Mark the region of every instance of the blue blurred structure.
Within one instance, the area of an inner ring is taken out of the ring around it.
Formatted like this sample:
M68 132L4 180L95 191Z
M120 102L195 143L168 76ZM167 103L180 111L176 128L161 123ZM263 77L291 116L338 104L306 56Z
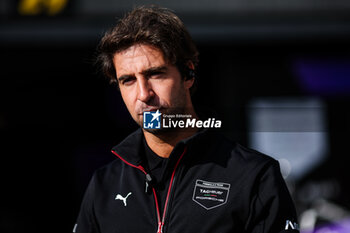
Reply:
M346 0L327 0L323 1L307 0L282 1L278 0L219 0L215 1L183 0L176 1L164 0L159 3L174 10L183 20L196 42L200 51L199 88L194 98L195 103L216 109L223 122L223 133L242 144L254 147L280 160L282 169L297 205L303 232L323 232L342 233L347 230L350 204L349 170L350 158L348 151L350 124L350 2ZM131 119L115 86L111 86L94 65L95 49L101 35L132 7L155 2L146 0L0 0L0 97L2 101L0 110L1 154L3 167L0 172L3 178L0 214L0 232L12 233L69 232L74 224L84 190L94 169L114 159L108 150L137 127Z
M300 58L295 61L294 65L295 69L294 71L296 75L299 79L302 87L305 92L320 96L329 95L337 96L346 95L346 96L350 95L350 57L343 57L339 56L334 58L330 57L325 58L319 57L313 58Z

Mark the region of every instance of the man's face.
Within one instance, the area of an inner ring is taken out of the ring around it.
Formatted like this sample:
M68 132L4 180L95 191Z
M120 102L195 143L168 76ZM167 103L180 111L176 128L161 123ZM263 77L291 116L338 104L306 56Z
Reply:
M193 84L193 79L189 80L182 80L180 73L176 66L172 65L165 61L162 52L153 46L141 44L136 44L123 51L115 53L113 61L117 74L117 78L123 100L128 110L135 121L142 127L143 111L155 111L159 109L163 114L186 113L186 108L192 107L189 89Z

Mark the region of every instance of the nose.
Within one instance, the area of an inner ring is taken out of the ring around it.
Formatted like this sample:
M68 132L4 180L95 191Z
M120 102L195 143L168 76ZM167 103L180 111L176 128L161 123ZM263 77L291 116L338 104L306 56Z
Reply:
M137 80L138 88L138 100L139 100L145 103L149 102L149 101L154 95L154 93L152 89L150 84L146 78L141 78Z

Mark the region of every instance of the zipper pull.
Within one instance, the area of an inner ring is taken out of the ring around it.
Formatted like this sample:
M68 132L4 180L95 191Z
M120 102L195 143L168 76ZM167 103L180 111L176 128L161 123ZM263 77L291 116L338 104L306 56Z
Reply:
M163 226L162 222L159 222L158 224L158 228L157 233L163 233Z
M152 189L151 188L153 180L151 175L147 173L146 175L145 184L145 193L150 194Z

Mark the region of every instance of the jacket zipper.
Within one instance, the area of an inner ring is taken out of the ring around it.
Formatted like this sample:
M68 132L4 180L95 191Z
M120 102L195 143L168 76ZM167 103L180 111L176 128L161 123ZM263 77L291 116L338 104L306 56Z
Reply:
M170 181L166 199L164 207L162 219L160 216L160 209L157 198L155 189L156 188L152 187L153 194L155 201L157 215L158 225L157 229L157 233L163 233L163 228L165 223L165 219L169 203L169 198L171 193L176 171L179 164L182 158L188 149L185 147L184 151L183 152L179 158L176 164L172 173L171 179ZM130 166L136 168L140 170L146 175L147 175L147 173L144 168L140 165L136 166L136 165L130 163L124 159L118 154L114 151L112 149L112 153L114 154L125 163Z

